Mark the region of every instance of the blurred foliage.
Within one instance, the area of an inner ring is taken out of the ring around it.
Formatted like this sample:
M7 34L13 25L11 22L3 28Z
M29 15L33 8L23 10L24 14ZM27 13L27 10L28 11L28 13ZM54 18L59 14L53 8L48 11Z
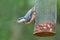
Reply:
M34 6L34 4L35 0L0 0L0 40L60 40L60 28L59 30L60 26L60 0L57 0L57 4L58 16L57 24L56 29L56 36L52 37L47 37L45 38L41 37L37 37L33 36L34 25L34 21L33 23L29 25L25 25L24 23L18 24L16 20L18 19L16 18L18 18L25 15L28 10L32 7Z

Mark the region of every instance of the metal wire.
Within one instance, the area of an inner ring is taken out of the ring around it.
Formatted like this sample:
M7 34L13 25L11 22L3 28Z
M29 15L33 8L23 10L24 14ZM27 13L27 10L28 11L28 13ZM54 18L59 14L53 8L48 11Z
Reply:
M36 4L35 2L36 11L36 15L35 22L36 24L41 23L43 23L49 21L55 23L56 23L57 15L57 0L35 0Z

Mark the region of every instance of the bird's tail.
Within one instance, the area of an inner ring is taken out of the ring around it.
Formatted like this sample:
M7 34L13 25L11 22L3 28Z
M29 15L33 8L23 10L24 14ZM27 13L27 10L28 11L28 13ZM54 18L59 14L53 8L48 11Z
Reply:
M20 18L16 20L18 21L16 22L21 23L25 21L25 19L24 18Z

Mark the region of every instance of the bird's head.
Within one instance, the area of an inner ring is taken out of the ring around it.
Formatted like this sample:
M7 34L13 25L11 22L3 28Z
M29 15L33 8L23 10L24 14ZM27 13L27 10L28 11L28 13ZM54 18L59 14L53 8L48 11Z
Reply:
M20 23L23 18L23 17L19 18L18 17L17 22Z

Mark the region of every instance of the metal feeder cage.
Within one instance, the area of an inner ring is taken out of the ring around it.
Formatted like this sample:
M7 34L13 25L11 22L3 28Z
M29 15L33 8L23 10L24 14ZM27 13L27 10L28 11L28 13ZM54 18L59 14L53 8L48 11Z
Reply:
M53 36L56 34L55 29L57 16L57 0L38 0L34 1L37 3L35 3L36 13L35 24L34 31L33 35L38 36L44 37Z

